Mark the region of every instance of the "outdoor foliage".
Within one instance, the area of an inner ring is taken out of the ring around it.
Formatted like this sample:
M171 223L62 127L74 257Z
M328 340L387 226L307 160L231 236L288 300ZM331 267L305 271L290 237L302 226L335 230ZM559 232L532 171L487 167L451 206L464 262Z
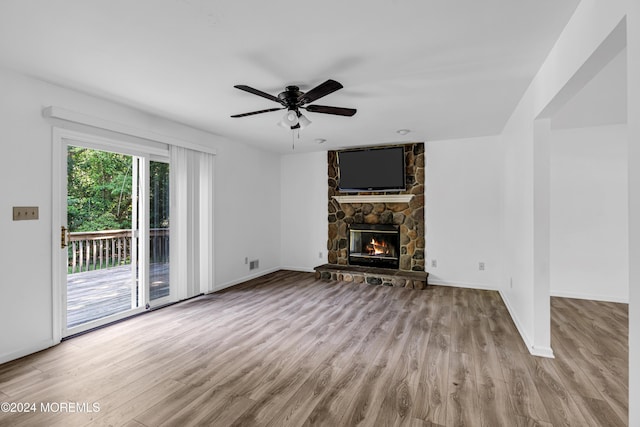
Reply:
M125 155L77 147L69 147L67 162L68 179L67 183L68 201L68 226L70 231L95 231L121 229L131 229L132 199L132 157Z
M165 163L152 161L150 164L150 219L149 224L151 229L162 228L169 228L169 202L169 164Z

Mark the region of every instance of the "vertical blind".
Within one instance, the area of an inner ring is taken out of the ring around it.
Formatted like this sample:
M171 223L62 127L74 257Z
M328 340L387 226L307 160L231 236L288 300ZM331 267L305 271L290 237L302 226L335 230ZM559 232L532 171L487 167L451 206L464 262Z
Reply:
M213 200L214 156L211 154L171 145L170 150L172 194L172 250L171 283L175 284L178 299L180 300L213 290Z

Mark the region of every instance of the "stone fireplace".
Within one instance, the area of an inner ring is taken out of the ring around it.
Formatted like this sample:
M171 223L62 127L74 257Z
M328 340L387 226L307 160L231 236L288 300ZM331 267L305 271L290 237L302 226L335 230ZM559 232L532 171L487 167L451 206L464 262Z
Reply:
M363 265L374 260L379 268L378 262L384 257L368 254L368 251L375 250L375 244L368 250L366 245L370 243L371 235L368 242L360 242L360 248L352 248L352 230L365 230L378 227L386 232L395 230L398 240L396 252L391 258L397 258L392 264L386 264L384 268L393 268L403 271L425 272L424 175L425 160L423 143L403 144L405 155L406 191L382 192L341 193L338 189L338 172L337 151L328 151L328 262L332 265ZM349 253L354 251L360 255L353 256ZM381 244L378 250L386 251Z

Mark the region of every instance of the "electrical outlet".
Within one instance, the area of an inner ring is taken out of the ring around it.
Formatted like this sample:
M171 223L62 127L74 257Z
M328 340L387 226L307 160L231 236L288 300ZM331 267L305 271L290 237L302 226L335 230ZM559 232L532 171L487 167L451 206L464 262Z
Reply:
M13 221L24 220L39 220L39 209L36 205L35 207L13 207Z
M434 258L431 262L431 267L436 268L437 268L437 260L435 259Z
M484 271L485 269L485 263L483 262L479 262L479 269L480 271Z
M318 254L319 259L322 259L323 258L323 254L321 250Z
M257 260L252 260L249 265L249 269L251 270L258 269L259 267L259 260L255 259Z

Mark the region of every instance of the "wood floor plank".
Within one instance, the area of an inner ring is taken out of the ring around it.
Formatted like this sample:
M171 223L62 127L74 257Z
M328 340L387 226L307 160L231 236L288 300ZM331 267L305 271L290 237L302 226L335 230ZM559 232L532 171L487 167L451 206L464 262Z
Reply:
M416 419L414 418L415 419L411 419L409 424L407 425L410 427L446 427L443 425L434 423L420 419Z
M256 349L262 357L256 358L256 354L248 351L244 352L238 358L237 349L235 343L228 348L221 348L223 355L228 353L228 357L216 359L214 363L209 362L204 365L194 359L193 363L196 368L190 369L182 381L190 386L202 391L207 390L222 394L244 395L259 402L259 394L279 395L279 400L284 399L285 393L278 393L285 390L305 373L309 371L314 355L320 353L324 344L322 340L317 340L308 346L301 346L297 339L305 335L305 330L301 330L297 335L291 335L291 331L279 338L279 334L261 344L270 343L264 350L252 342L251 346L245 347ZM151 409L148 414L136 418L144 423L155 424L159 418L164 419L168 416L159 416L157 411ZM177 398L187 401L191 400L191 395ZM321 317L317 315L316 320L321 323ZM316 334L314 338L322 338L321 334ZM305 348L301 353L300 348ZM243 339L249 338L243 335ZM172 397L166 400L176 399ZM261 333L256 332L260 337Z
M501 365L492 335L490 329L488 319L482 318L477 321L472 332L472 345L473 343L472 353L476 361L477 365L476 373L478 381L490 383L486 378L491 378L497 381L504 381Z
M27 426L125 425L150 427L162 425L287 426L315 425L338 426L477 426L626 425L628 418L628 310L624 304L552 298L552 345L557 359L541 359L530 356L498 292L433 286L421 291L354 283L317 281L313 274L279 271L226 289L139 316L61 343L55 347L0 366L0 400L11 402L98 402L101 411L92 413L0 413L0 425Z
M576 372L576 378L580 378L581 389L577 394L583 397L593 399L594 402L606 401L619 418L625 421L628 417L628 325L619 326L618 334L608 335L602 332L594 332L594 325L607 323L614 312L616 317L628 315L628 310L625 304L608 303L562 298L552 298L552 307L560 307L552 311L552 342L559 350L559 354ZM586 378L593 388L588 387ZM558 369L562 376L564 370ZM566 380L565 386L571 385Z
M427 301L427 317L429 328L429 336L426 346L422 347L419 361L420 367L416 394L420 396L412 410L412 417L431 423L446 424L449 376L450 329L451 317L451 307L453 303L453 292L452 288L436 287Z
M378 413L376 418L375 425L400 425L412 418L412 408L418 402L423 400L426 396L420 394L417 388L420 378L419 366L424 354L420 350L426 347L427 343L423 328L416 322L409 322L409 329L403 339L396 347L403 350L391 353L387 362L391 365L388 377L382 380L385 385L380 389L385 390L384 395L380 394L382 400L378 408ZM372 406L375 406L375 401Z
M291 398L282 406L283 410L279 411L266 425L276 427L286 425L302 425L317 405L331 383L331 379L336 377L337 373L335 367L330 364L325 364L318 367L302 384L295 392Z
M628 374L624 378L613 377L609 371L603 367L597 359L588 357L573 359L576 364L590 379L602 396L602 400L606 401L612 411L616 413L619 418L624 420L628 418ZM594 402L600 400L594 398Z
M490 376L485 376L477 378L478 410L478 415L476 425L488 427L497 426L508 426L512 425L517 416L511 402L509 388L505 382L494 378Z
M609 404L602 400L579 396L575 396L580 409L583 413L585 418L595 421L596 425L611 427L617 427L628 426L628 418L622 419L614 412Z
M403 399L412 399L406 393L406 383L414 386L419 382L418 371L421 360L420 354L426 347L430 329L426 321L429 317L429 308L424 300L417 306L415 299L415 293L411 292L403 294L412 299L404 302L402 307L404 315L397 318L403 320L401 332L398 327L388 339L391 341L369 346L368 356L376 356L372 367L368 369L350 401L339 409L341 416L339 421L340 425L366 425L372 422L377 423L376 419L382 412L396 415L400 413L400 417L404 420L407 415L403 411ZM401 389L399 394L394 393L389 397L386 391L391 389ZM406 315L410 313L418 313L418 317ZM400 406L400 411L395 411L396 403ZM392 346L403 351L393 351ZM400 400L395 399L400 396Z
M421 397L416 402L411 413L414 418L437 424L446 424L447 406L449 387L450 340L449 329L451 311L452 293L437 299L438 306L434 307L429 338L421 356L417 389L417 395Z
M601 395L587 375L581 370L571 358L561 357L556 357L552 362L564 386L569 390L579 391L579 394L583 396L595 398L601 398Z
M590 419L584 419L573 398L567 391L555 370L553 364L542 358L538 360L530 359L524 359L535 384L537 391L547 410L551 423L555 426L565 426L569 427L575 425L599 427Z
M534 381L527 367L526 359L529 357L519 352L506 352L498 353L502 364L503 375L510 391L511 402L516 413L521 416L545 422L550 422L550 417L537 389Z
M418 311L415 305L415 293L407 289L393 294L398 305L398 310L388 311L384 317L390 320L382 324L371 333L354 352L352 359L351 366L344 366L346 372L353 370L360 374L351 381L348 386L338 386L335 393L330 393L328 398L321 400L311 413L307 423L314 424L320 419L319 414L324 414L323 418L329 418L335 426L347 422L351 423L362 422L367 425L377 418L380 412L395 414L395 400L391 403L384 392L395 385L396 369L402 370L409 369L406 359L405 349L409 347L408 342L412 337L411 332L420 327L411 321L413 311ZM353 361L374 361L374 375L367 376L367 365L353 365ZM377 375L378 366L386 366L382 376ZM356 402L350 401L355 396ZM378 384L371 384L374 380Z
M453 304L451 322L451 347L454 352L471 354L473 345L472 341L470 325L472 321L467 297L469 293L466 289L456 288L453 292Z
M477 422L479 412L479 406L474 363L472 355L451 351L450 356L449 381L450 385L447 407L447 422L450 425L463 426L472 426Z
M167 395L174 392L183 386L179 383L170 379L167 380L150 382L138 388L134 391L127 390L127 393L118 393L114 396L108 396L102 399L100 403L110 409L102 414L99 412L87 417L79 416L73 418L72 421L78 425L96 426L117 425L124 420L134 420L136 415L153 406ZM60 426L70 425L69 420L65 420L65 423L61 423Z
M429 355L424 357L420 372L420 379L418 384L416 394L421 398L416 400L415 404L412 410L412 417L437 424L446 424L449 387L450 352L448 341L448 337L440 333L432 333L429 342L428 347L430 348Z
M547 422L536 420L532 418L522 416L518 416L514 419L516 427L554 427L552 424Z

